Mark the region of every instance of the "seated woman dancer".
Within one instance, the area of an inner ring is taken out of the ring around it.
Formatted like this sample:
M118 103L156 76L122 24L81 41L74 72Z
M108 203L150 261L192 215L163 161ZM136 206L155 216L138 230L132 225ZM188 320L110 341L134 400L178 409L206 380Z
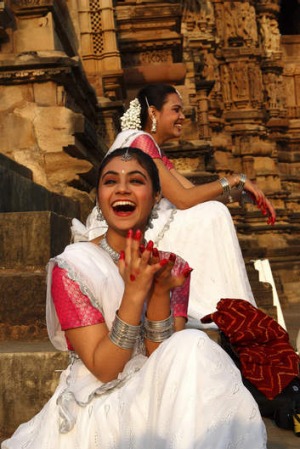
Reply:
M141 149L152 157L159 171L163 197L156 208L157 219L153 221L153 228L146 231L146 238L152 240L160 250L174 251L190 263L194 268L191 278L190 297L188 314L191 326L215 327L215 325L201 325L199 319L215 310L216 305L222 297L246 299L256 306L248 279L235 228L228 208L221 201L211 201L217 199L227 199L243 189L254 197L263 214L268 215L268 223L274 224L276 216L273 206L260 189L243 175L233 174L219 180L202 185L195 186L178 172L160 149L161 145L171 139L180 137L184 120L182 99L175 88L169 85L157 84L143 88L121 119L122 131L118 136L110 149L109 153L122 146L133 146ZM92 238L102 232L106 222L97 220L99 216L95 207L87 221L86 229L75 219L73 223L73 234L85 234L83 238Z
M266 449L266 432L256 403L241 381L240 373L228 355L201 330L185 329L190 273L189 265L173 253L159 252L150 241L146 242L143 236L154 205L159 199L160 191L158 171L151 158L138 149L127 148L114 151L102 163L99 174L98 201L108 226L105 234L89 242L79 242L67 246L64 252L50 261L48 268L47 323L50 338L57 348L70 351L71 363L61 376L59 384L52 398L32 420L20 426L11 438L2 443L2 449L174 449L202 449L213 448Z

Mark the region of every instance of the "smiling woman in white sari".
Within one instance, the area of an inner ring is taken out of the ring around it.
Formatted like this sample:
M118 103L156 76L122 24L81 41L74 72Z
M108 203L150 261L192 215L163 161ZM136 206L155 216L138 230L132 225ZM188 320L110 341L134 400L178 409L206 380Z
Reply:
M185 329L191 268L184 260L172 253L158 251L151 241L145 241L143 235L152 218L152 209L160 197L158 172L151 158L138 149L115 150L101 165L98 189L98 203L108 225L106 233L89 242L74 243L66 247L64 252L50 261L48 269L47 322L50 339L59 350L70 350L71 364L62 374L56 391L44 408L33 419L19 427L11 438L2 443L2 449L205 449L211 448L266 449L265 428L255 401L243 385L239 371L226 353L201 330Z

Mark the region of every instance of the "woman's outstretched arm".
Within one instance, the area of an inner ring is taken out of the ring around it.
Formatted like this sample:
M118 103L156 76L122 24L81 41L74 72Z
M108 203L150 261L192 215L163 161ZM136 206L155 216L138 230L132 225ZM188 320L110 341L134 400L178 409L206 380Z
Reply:
M226 203L226 196L223 195L223 189L219 180L204 184L195 186L186 178L182 175L174 168L168 169L157 145L151 136L145 133L136 138L131 145L136 146L151 156L156 164L159 172L163 196L176 206L179 209L187 209L201 203L212 200L220 200ZM276 212L270 201L266 197L262 191L253 183L247 179L243 188L251 194L263 214L268 216L268 223L274 224L276 217ZM230 187L235 190L240 182L240 175L236 174L226 176Z

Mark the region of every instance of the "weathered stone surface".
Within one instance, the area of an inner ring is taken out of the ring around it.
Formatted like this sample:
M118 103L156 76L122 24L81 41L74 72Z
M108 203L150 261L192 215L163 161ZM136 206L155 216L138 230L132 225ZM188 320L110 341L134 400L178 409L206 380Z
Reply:
M0 105L0 112L8 111L17 107L18 107L25 102L32 102L34 98L33 99L33 94L32 89L30 85L25 84L25 85L12 86L8 85L0 85L0 96L1 100Z
M12 325L18 325L23 324L27 326L32 323L41 322L45 323L46 284L46 271L41 269L37 269L29 271L0 270L0 322Z
M1 395L0 408L0 434L9 435L22 423L27 421L40 411L40 410L53 393L57 385L61 371L67 366L68 360L67 354L54 351L49 345L33 343L29 343L25 345L8 345L5 343L0 343L0 369L1 373L0 386Z
M2 213L0 215L0 230L1 266L5 268L28 267L44 267L52 256L59 254L70 241L70 221L63 217L47 211L43 212Z
M73 218L79 216L79 204L70 198L50 192L40 185L32 182L32 172L27 168L6 157L0 153L0 190L6 193L0 196L0 212L43 211L41 210L52 211L60 215Z

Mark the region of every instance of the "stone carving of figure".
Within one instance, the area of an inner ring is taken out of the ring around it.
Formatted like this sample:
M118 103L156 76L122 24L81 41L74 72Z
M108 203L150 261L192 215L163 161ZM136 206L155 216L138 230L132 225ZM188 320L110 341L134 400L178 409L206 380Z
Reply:
M216 3L215 6L215 20L216 28L218 35L222 38L223 38L224 32L224 20L223 5L219 3Z
M260 68L253 64L249 64L248 67L249 90L250 96L250 100L253 102L261 102L263 98L262 97L262 80Z
M203 78L207 79L208 80L214 80L215 78L215 74L216 62L213 54L209 53L206 53L204 56L203 63L204 61L204 65L202 73Z
M260 22L260 30L262 39L262 43L267 54L279 51L280 49L280 35L277 22L275 19L270 19L269 17L263 16Z
M237 62L234 66L232 71L233 93L233 99L239 100L247 98L249 96L248 87L248 78L247 71L245 63Z
M253 42L257 42L257 31L255 11L254 7L246 3L239 3L239 11L237 14L239 26L238 27L237 34L245 40L249 40Z
M222 68L222 87L223 99L224 103L229 103L232 101L231 88L231 81L230 70L228 66L227 65L223 65Z
M277 75L274 73L268 73L266 79L266 84L267 98L268 104L270 109L280 109L283 105L283 94L281 78Z
M238 23L237 24L238 19L237 8L236 8L234 3L230 2L225 2L224 5L225 20L226 28L225 32L227 40L228 39L237 37Z

